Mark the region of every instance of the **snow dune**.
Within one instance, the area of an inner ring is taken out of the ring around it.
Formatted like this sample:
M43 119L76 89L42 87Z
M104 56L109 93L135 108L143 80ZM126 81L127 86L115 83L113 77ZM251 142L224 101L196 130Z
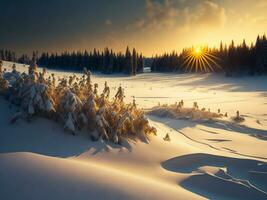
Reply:
M181 194L185 197L191 197L187 192L180 189L171 184L162 182L127 172L107 166L102 165L89 162L83 162L66 159L62 159L50 157L29 153L9 153L1 156L0 165L1 163L1 195L10 199L152 199L174 199Z
M265 199L267 194L266 192L267 170L267 163L254 160L247 159L233 158L213 155L200 153L195 154L190 154L170 159L161 164L166 169L176 172L190 174L194 174L180 183L186 188L190 188L193 191L209 198L216 198L219 196L226 198L239 199ZM261 174L261 177L259 181L254 175L257 174Z
M150 108L158 103L173 103L182 99L187 107L192 106L193 102L197 101L199 105L215 111L220 108L222 112L228 112L229 116L234 116L237 109L245 117L245 121L239 124L233 123L229 119L222 122L199 123L191 121L163 118L148 115L150 122L158 129L158 135L150 138L148 143L140 141L125 143L121 146L101 141L95 142L90 141L86 131L80 131L77 136L73 136L63 131L61 126L47 119L37 118L30 123L20 120L12 125L8 124L10 118L18 109L0 97L0 199L7 199L267 199L267 122L266 77L227 78L220 75L205 74L200 76L193 74L176 75L166 74L154 74L146 73L135 77L94 75L92 80L102 87L107 80L111 88L111 97L120 83L125 88L126 96L126 101L131 101L135 95L138 106L145 109ZM53 71L58 77L70 74L69 72ZM166 143L163 139L168 132L172 141ZM19 71L27 71L27 67L18 64ZM9 71L12 63L5 62L5 66Z

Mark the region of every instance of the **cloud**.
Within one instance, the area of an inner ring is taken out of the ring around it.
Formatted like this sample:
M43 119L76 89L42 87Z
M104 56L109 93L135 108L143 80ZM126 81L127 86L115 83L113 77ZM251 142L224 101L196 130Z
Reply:
M161 3L156 1L147 0L145 6L145 14L142 18L138 18L130 27L153 31L156 29L165 29L163 30L169 29L178 28L182 29L186 27L188 28L198 26L204 27L216 28L220 27L224 25L226 20L226 16L225 9L217 4L213 2L205 0L206 1L200 1L192 7L192 5L188 5L188 1L184 0L175 1L173 0L165 0Z
M105 22L106 27L107 26L111 26L113 24L111 20L110 19L106 19Z
M176 19L178 15L179 11L179 10L172 5L172 1L170 0L166 0L162 3L156 2L149 0L147 0L145 6L145 16L135 21L134 26L138 28L147 29L155 29L166 28L171 27L176 24Z
M195 11L191 10L188 9L185 15L186 19L187 17L187 22L191 27L191 25L198 26L203 26L211 28L216 28L221 27L225 24L226 20L226 16L225 9L217 4L214 3L210 1L205 1L198 5Z

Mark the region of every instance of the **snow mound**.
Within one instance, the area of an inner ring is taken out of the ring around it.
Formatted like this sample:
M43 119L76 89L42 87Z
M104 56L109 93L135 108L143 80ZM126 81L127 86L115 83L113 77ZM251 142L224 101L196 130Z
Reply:
M220 156L202 153L198 153L196 154L189 154L172 158L162 163L162 166L166 169L178 173L190 174L189 177L181 182L182 186L202 195L210 199L245 199L267 199L266 184L262 184L262 181L266 179L267 164L261 161L249 159L234 158L230 157ZM257 175L252 177L251 173L256 174L261 174L261 180L258 180Z

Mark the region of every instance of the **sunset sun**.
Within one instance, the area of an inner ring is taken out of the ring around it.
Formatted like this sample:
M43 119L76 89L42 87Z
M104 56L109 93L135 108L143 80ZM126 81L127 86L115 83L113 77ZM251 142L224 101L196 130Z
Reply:
M194 47L193 53L197 56L201 55L202 53L202 51L200 47L196 47L195 49Z
M212 54L208 48L209 47L196 46L198 47L192 47L191 49L187 49L184 54L183 56L183 60L184 60L182 65L185 67L186 71L193 72L191 71L200 72L210 72L215 70L215 68L220 68L220 65L218 64L219 58L215 55Z

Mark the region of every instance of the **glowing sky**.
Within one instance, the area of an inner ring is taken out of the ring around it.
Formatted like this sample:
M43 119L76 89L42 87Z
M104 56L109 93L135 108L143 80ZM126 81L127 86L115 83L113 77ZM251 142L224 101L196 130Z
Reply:
M267 33L267 0L177 0L58 0L0 0L0 10L1 21L0 28L0 48L10 48L20 53L34 50L47 51L80 50L97 48L101 49L107 46L112 48L116 51L125 51L126 46L135 47L139 51L143 52L147 56L168 52L175 50L179 51L184 47L189 47L192 45L206 44L218 46L221 40L229 43L231 38L240 43L244 37L248 43L254 42L257 35Z

